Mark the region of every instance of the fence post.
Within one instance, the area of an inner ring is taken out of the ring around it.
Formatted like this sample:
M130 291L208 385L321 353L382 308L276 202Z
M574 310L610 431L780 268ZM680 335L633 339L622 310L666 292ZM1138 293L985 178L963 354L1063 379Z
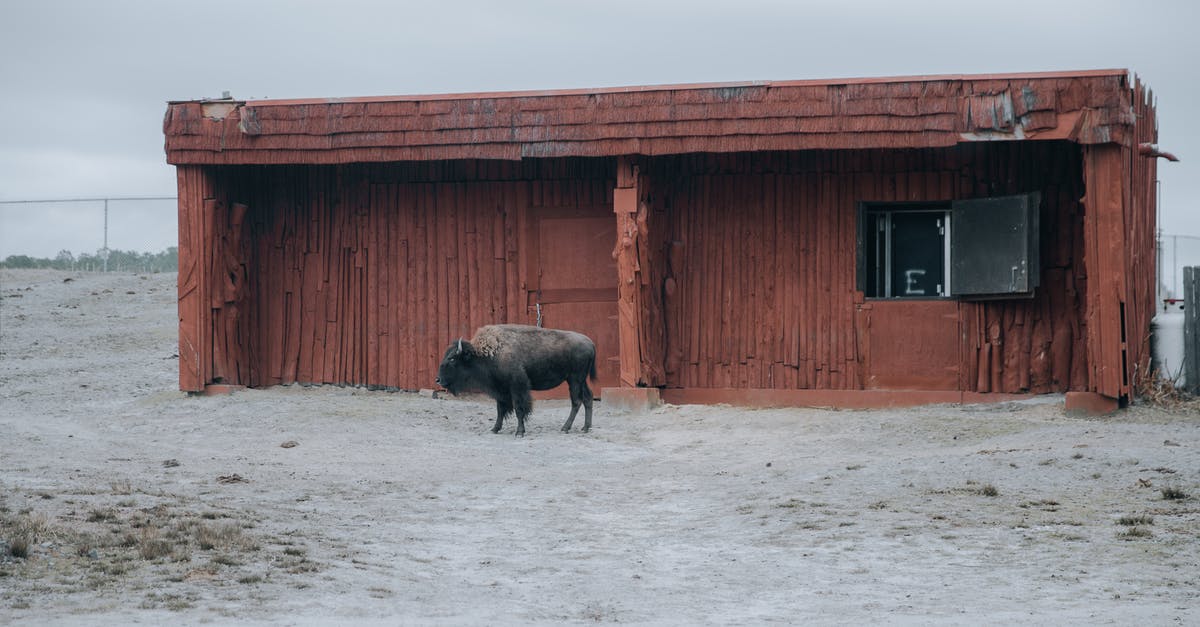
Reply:
M1184 368L1185 372L1184 389L1193 395L1200 394L1200 266L1190 266L1183 269L1183 287L1185 320L1184 325Z

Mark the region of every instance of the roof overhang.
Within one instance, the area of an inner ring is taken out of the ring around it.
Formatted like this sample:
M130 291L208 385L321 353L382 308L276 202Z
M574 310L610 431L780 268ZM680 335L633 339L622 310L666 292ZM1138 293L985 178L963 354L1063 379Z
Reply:
M828 149L943 147L975 141L1066 140L1084 144L1133 142L1133 79L1125 69L1015 74L959 75L649 86L594 89L318 99L239 101L233 99L170 102L164 120L167 160L173 164L308 164L465 159L508 159Z

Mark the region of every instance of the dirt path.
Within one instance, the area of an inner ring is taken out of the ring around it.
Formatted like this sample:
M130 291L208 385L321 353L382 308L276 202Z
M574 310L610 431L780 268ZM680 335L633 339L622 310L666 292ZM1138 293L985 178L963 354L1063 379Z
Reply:
M239 622L309 624L345 622L727 624L731 623L1028 622L1196 624L1200 612L1200 407L1135 408L1104 420L1066 417L1058 397L1013 404L867 412L800 409L750 411L727 407L669 406L646 415L612 414L599 404L592 434L557 432L568 407L564 401L538 402L526 439L489 433L492 411L488 403L332 387L281 387L217 397L188 397L176 391L175 277L0 270L0 623L70 624ZM1164 488L1182 492L1187 498L1165 499Z

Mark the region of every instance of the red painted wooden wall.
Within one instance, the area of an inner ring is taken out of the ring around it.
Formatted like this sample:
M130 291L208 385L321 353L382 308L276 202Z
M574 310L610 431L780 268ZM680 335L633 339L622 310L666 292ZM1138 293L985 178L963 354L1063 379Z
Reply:
M948 149L843 151L671 157L645 160L651 265L676 285L663 302L663 374L649 384L685 387L812 389L910 388L1016 392L1079 389L1087 386L1084 308L1080 148L1065 142L975 144ZM430 386L447 342L490 322L534 322L539 301L546 326L580 328L595 336L602 349L603 385L617 384L616 273L611 259L613 162L606 160L561 160L536 163L216 168L187 187L212 196L202 203L207 246L205 265L214 279L201 288L210 309L211 356L198 380L258 386L299 381L362 384L409 389ZM855 220L858 201L941 200L1032 191L1043 192L1043 282L1035 298L977 303L953 301L904 302L865 301L855 289ZM596 246L580 257L572 254L587 236Z
M1082 183L1080 147L1064 142L1000 142L936 149L893 151L821 151L651 159L645 166L652 184L652 220L663 224L657 250L674 250L674 259L665 263L678 287L667 303L667 386L680 387L807 389L909 389L1014 392L1048 392L1087 387L1084 299ZM1042 283L1034 298L979 302L865 300L855 287L856 207L859 201L935 201L1030 192L1042 191Z
M165 123L169 156L178 164L180 251L180 387L192 391L214 382L259 386L290 382L347 383L413 389L430 386L443 349L452 340L490 322L534 322L540 311L546 326L583 329L599 341L601 382L692 388L956 390L986 392L1093 391L1124 398L1148 364L1148 322L1154 311L1154 159L1140 155L1137 145L1157 141L1151 96L1136 82L1128 93L1123 74L1046 80L1044 98L1010 80L974 81L969 94L913 92L922 81L817 87L670 89L657 94L531 96L516 104L620 109L645 105L668 118L675 109L645 99L704 98L722 115L771 108L746 99L815 89L831 108L821 119L858 120L850 103L870 101L870 111L907 101L912 108L889 112L888 124L922 114L922 106L955 100L938 135L917 131L892 148L865 143L856 122L805 130L804 141L836 141L841 149L723 152L747 142L750 149L777 146L714 131L689 146L720 151L669 155L676 140L622 140L612 145L665 156L609 155L606 143L521 144L520 161L448 160L339 165L250 165L237 159L333 162L382 157L361 147L311 150L260 134L275 128L266 112L302 116L340 104L264 104L261 119L207 118L203 103L174 104ZM938 201L1029 192L1042 192L1042 283L1032 299L906 302L867 300L855 289L855 206L860 201ZM503 122L484 102L461 96L440 104L441 114L382 117L390 125L469 117L487 125ZM1009 104L1044 108L1012 112L1041 139L1018 141L1009 132L1017 119L994 119ZM547 158L524 154L533 148L608 156ZM444 152L388 145L378 149L432 159ZM445 155L475 151L468 141ZM359 124L352 110L337 124ZM692 119L679 128L709 128ZM764 134L777 127L755 123Z
M181 331L211 348L199 350L201 367L180 373L183 389L197 389L210 382L257 386L296 382L346 383L409 389L431 387L444 349L456 337L470 337L479 325L502 322L536 324L539 308L544 326L580 329L598 342L600 385L616 385L615 265L612 259L611 161L559 160L555 162L516 164L459 163L410 166L294 166L181 170L181 193L210 196L180 207L202 207L202 229L185 230L193 221L190 209L181 213L181 246L208 271L208 282L181 273L181 314L193 320L190 293L208 305L200 333Z

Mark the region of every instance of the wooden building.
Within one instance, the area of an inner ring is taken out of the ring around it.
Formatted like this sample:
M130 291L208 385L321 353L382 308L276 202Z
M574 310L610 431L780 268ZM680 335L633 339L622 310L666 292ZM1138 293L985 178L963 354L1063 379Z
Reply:
M1148 331L1154 309L1156 126L1151 96L1125 69L1055 73L913 77L339 99L170 102L164 121L167 160L178 167L180 388L194 392L216 385L259 387L291 382L340 383L407 389L431 387L445 345L485 323L518 322L584 331L598 343L602 387L658 388L666 400L858 406L971 400L996 395L1070 392L1083 401L1114 407L1127 399L1149 362Z

